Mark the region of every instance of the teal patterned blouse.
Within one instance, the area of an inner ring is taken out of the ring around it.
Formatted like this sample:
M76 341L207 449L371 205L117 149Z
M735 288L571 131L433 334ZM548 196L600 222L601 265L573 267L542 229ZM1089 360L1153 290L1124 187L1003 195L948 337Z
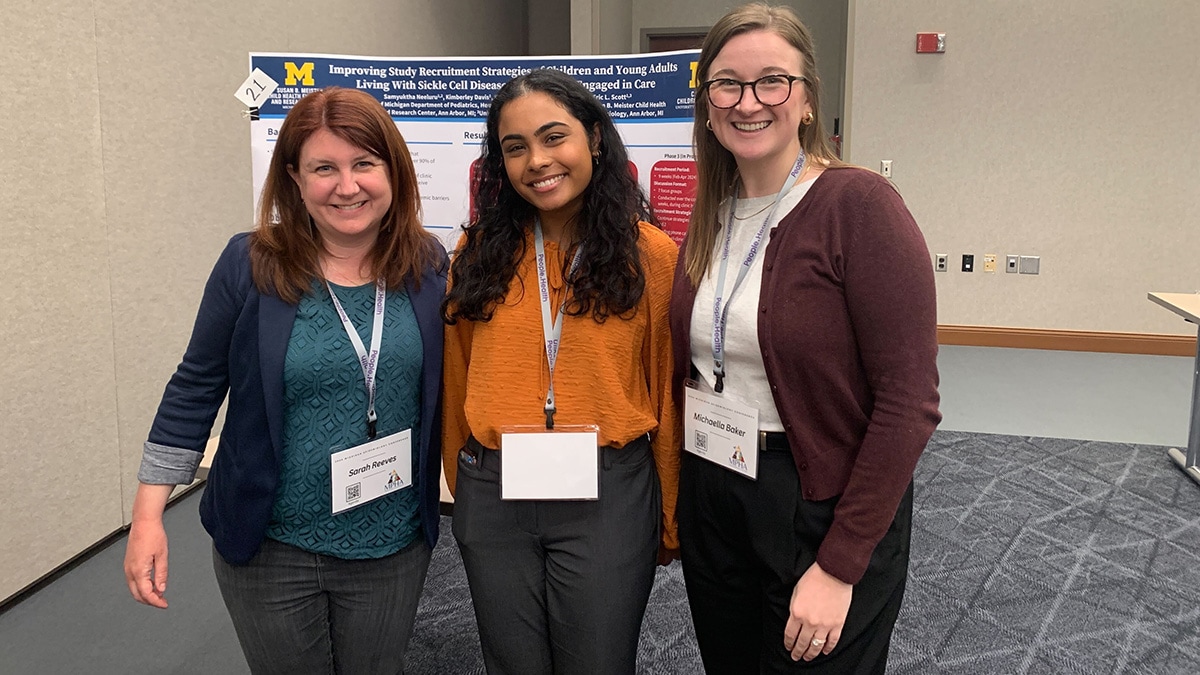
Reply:
M288 345L284 369L284 414L283 459L268 537L304 550L345 559L377 558L396 553L421 534L416 484L333 516L331 509L330 454L366 441L367 392L356 354L324 284L318 280L300 302ZM403 288L388 290L376 382L378 437L411 428L414 441L412 475L415 484L419 480L417 464L422 366L422 341L409 297ZM370 349L375 288L373 283L357 287L333 287L366 348Z

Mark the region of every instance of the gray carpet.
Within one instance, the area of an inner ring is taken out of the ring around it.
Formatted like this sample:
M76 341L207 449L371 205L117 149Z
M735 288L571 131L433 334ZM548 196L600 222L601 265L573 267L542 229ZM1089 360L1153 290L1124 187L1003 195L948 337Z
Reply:
M909 589L893 643L892 673L1200 673L1200 488L1175 467L1161 447L950 432L938 432L922 459L916 477L916 519Z
M1194 675L1200 669L1200 489L1173 466L1162 447L951 432L937 432L926 451L916 473L914 533L909 589L893 641L889 673L920 675L940 673L1140 673ZM483 673L465 581L455 547L442 545L436 553L410 654L412 673ZM639 673L686 674L702 672L677 563L659 571L647 612L639 655Z
M912 567L907 596L893 642L889 673L1096 673L1196 674L1200 667L1200 489L1177 470L1160 447L939 431L917 468ZM164 613L134 604L120 579L123 539L30 598L0 614L0 673L242 673L247 672L212 577L209 541L198 524L195 493L167 512L167 526L171 541L171 608ZM469 595L447 519L443 519L444 536L434 555L410 652L410 674L444 675L483 673ZM659 570L645 622L639 654L639 673L669 674L701 672L678 565Z

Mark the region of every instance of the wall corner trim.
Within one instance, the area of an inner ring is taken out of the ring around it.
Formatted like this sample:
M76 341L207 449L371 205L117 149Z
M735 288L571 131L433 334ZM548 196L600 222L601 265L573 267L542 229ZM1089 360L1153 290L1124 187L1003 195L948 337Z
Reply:
M938 342L942 345L975 346L1154 355L1177 356L1192 356L1196 354L1197 340L1195 336L1165 334L1110 332L961 325L938 325Z

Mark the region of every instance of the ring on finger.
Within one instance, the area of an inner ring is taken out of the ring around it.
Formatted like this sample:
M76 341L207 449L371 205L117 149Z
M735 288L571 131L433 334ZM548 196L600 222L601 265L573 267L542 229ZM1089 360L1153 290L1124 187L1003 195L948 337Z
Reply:
M811 646L816 647L822 647L826 643L826 639L813 639L811 642Z

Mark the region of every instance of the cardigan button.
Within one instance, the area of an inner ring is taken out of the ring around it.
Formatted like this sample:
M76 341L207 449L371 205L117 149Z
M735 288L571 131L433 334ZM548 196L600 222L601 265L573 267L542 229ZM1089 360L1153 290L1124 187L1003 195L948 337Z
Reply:
M799 467L801 471L805 471L808 469L808 465L806 462L802 462Z
M760 308L760 312L762 313L766 313L767 309L764 305Z

